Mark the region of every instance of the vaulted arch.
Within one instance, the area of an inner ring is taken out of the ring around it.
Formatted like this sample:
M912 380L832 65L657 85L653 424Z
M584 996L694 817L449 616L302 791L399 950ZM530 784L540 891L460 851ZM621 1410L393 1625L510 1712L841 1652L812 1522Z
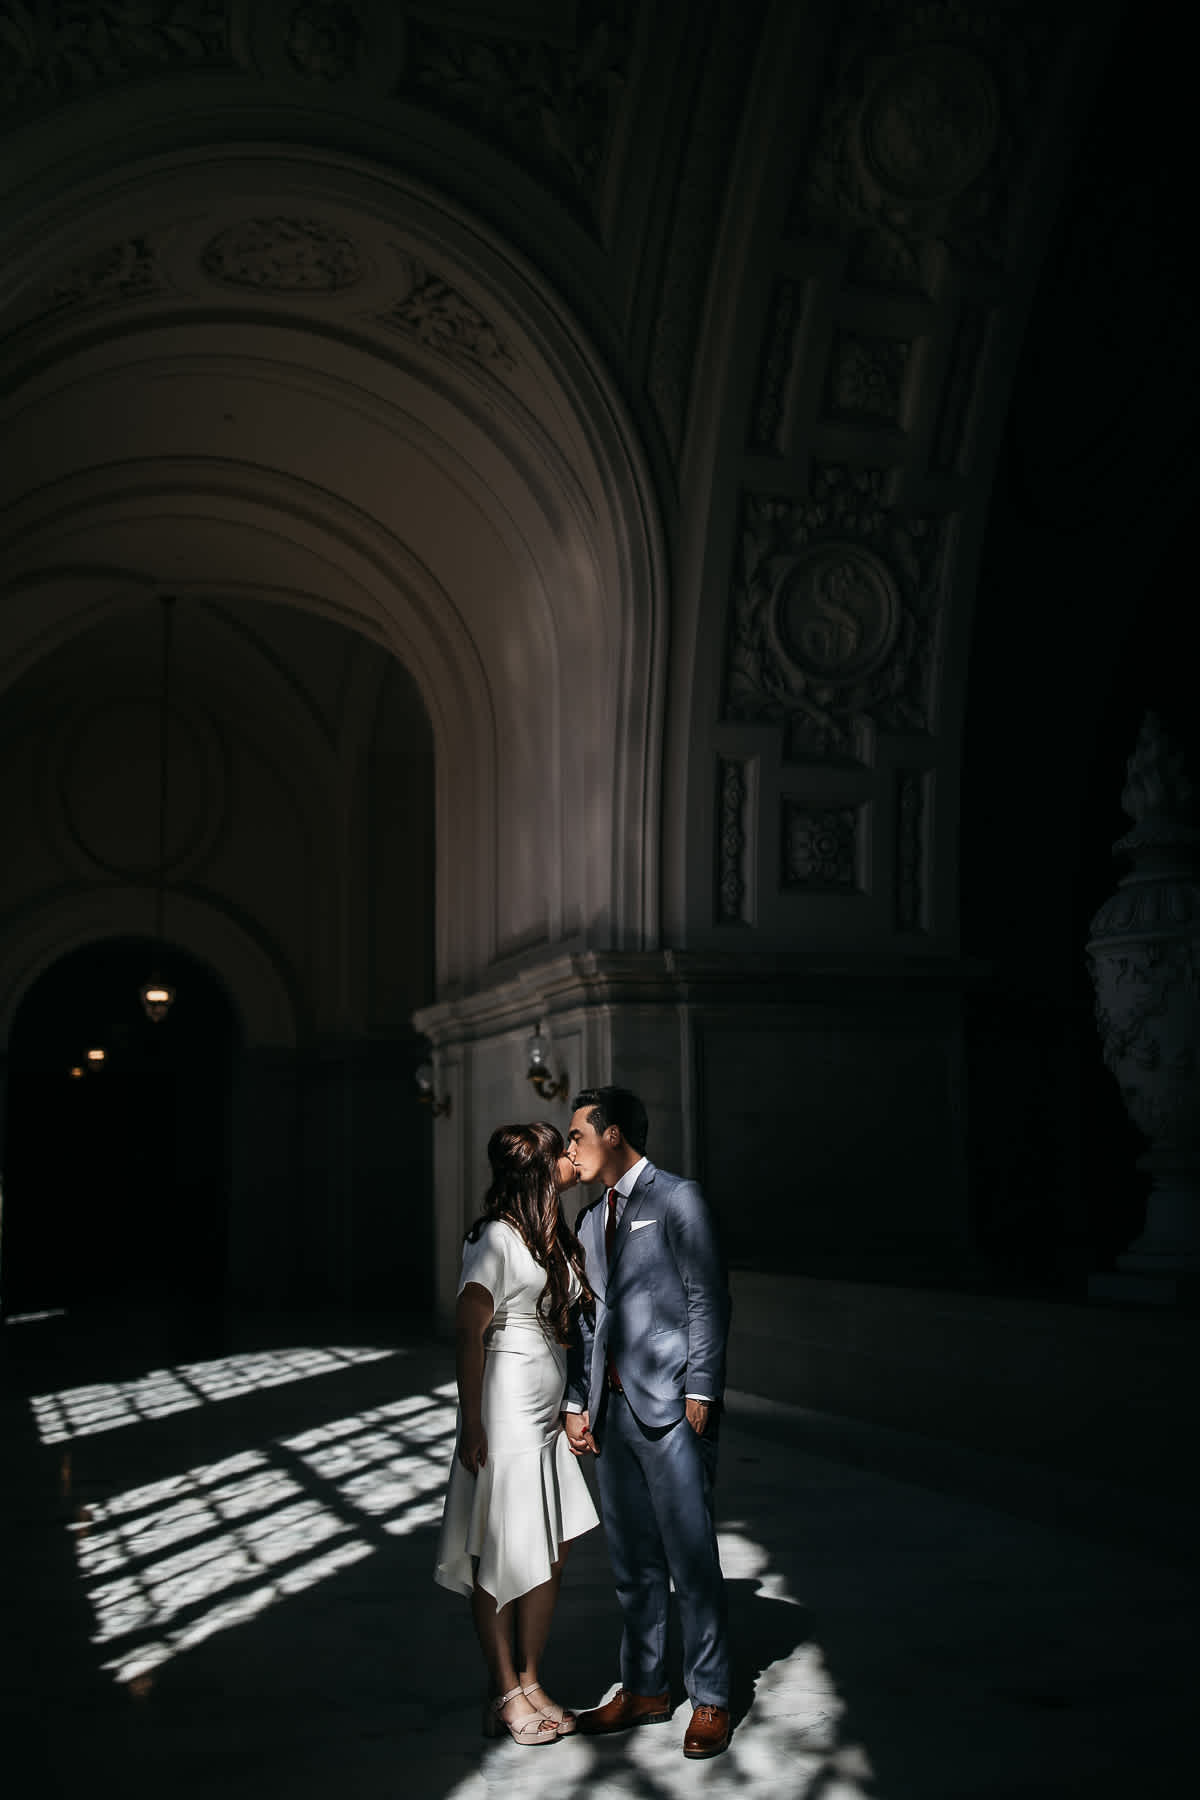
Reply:
M595 354L541 280L458 209L396 176L343 157L259 148L204 157L172 153L121 167L59 196L10 263L1 360L9 529L3 565L5 664L13 672L128 594L166 588L185 596L263 594L334 617L385 644L413 671L434 724L438 772L438 983L446 991L478 978L494 961L559 942L645 947L657 938L657 779L662 686L663 570L653 495L633 432ZM585 808L588 830L568 847L568 814Z

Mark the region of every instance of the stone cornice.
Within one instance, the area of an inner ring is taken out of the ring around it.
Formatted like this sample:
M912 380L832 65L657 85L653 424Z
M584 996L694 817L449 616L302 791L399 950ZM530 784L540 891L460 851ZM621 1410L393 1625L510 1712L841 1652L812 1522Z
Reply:
M965 959L874 955L840 957L805 953L692 952L669 950L645 952L591 951L554 955L513 975L496 979L474 992L443 999L413 1014L415 1028L440 1045L536 1024L539 1018L620 1006L774 1006L823 1005L835 1000L843 1007L918 995L951 994L981 985L989 975L985 964Z

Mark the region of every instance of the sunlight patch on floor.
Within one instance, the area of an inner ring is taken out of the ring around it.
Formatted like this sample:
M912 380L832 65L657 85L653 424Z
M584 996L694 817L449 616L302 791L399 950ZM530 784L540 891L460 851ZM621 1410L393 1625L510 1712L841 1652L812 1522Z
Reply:
M751 1793L777 1793L791 1800L866 1800L874 1793L873 1772L862 1746L839 1742L845 1709L818 1645L807 1641L763 1670L756 1684L753 1705L734 1733L729 1749L716 1758L699 1761L682 1757L682 1740L690 1715L690 1702L677 1706L670 1722L598 1740L572 1735L535 1757L506 1739L483 1751L479 1765L446 1795L444 1800L483 1800L502 1791L519 1792L523 1800L578 1800L600 1792L609 1800L694 1800L699 1792L721 1800ZM771 1567L770 1552L753 1538L743 1522L731 1521L718 1532L723 1570L729 1580L755 1580L760 1594L795 1606L803 1604L788 1588L784 1573Z
M403 1535L439 1520L456 1424L455 1387L451 1382L425 1394L412 1394L83 1506L74 1524L78 1565L95 1618L93 1640L107 1656L103 1665L119 1682L138 1682L177 1654L372 1555L386 1536ZM181 1373L202 1405L265 1385L322 1374L392 1353L327 1349L192 1365ZM167 1370L137 1381L38 1397L48 1431L70 1421L75 1433L155 1417Z
M318 1349L294 1349L236 1355L222 1359L155 1370L128 1382L90 1384L32 1397L30 1402L42 1443L52 1443L124 1427L215 1402L402 1354L396 1349L327 1347Z

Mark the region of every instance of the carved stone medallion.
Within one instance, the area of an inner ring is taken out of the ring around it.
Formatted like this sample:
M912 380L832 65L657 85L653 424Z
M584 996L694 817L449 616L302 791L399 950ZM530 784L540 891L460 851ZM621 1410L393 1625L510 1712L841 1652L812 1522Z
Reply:
M795 192L789 226L792 235L832 238L846 246L851 277L868 285L929 291L937 261L927 255L936 245L948 249L966 267L994 270L1006 260L1014 197L1034 142L1040 87L1068 14L1024 0L981 0L969 7L947 0L910 8L874 0L848 0L839 8L818 135Z
M812 545L786 565L775 587L770 617L775 640L782 655L801 674L817 682L844 687L877 669L887 656L896 636L899 606L894 582L880 559L855 544L834 541Z
M857 755L858 723L866 720L882 731L927 732L940 603L938 569L945 531L922 517L899 514L884 501L885 472L817 464L806 495L744 494L739 561L734 574L725 691L725 718L776 722L785 727L785 755L800 759Z
M984 65L967 51L947 45L928 45L894 58L884 66L866 96L857 120L857 148L866 172L885 194L900 202L925 206L945 203L967 187L985 170L996 144L998 107L995 87Z
M276 218L243 220L215 237L204 250L201 260L204 271L213 280L224 285L277 294L332 293L352 287L365 273L365 261L351 239L331 224L313 219Z

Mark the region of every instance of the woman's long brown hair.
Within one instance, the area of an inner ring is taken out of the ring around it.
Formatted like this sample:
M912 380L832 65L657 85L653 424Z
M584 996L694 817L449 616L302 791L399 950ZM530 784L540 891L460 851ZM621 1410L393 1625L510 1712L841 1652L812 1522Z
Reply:
M570 1279L572 1270L582 1285L582 1302L590 1307L594 1301L585 1276L583 1251L560 1209L559 1191L555 1179L556 1163L564 1153L563 1137L551 1124L541 1123L501 1126L491 1135L487 1152L493 1178L484 1198L484 1211L467 1233L467 1242L475 1243L487 1223L501 1219L516 1229L536 1262L546 1271L547 1281L537 1309L559 1344L569 1343Z

